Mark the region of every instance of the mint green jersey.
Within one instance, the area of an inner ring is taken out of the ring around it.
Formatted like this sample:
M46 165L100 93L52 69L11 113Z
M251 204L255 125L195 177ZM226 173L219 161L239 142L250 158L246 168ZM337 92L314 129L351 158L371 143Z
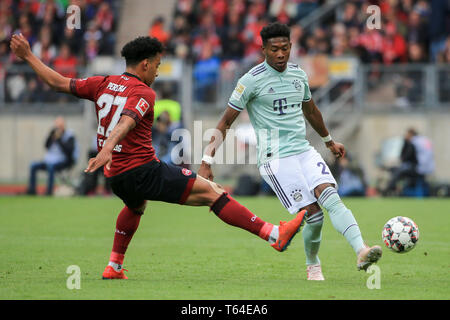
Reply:
M306 138L306 130L305 121L302 110L302 102L311 100L311 94L306 73L296 64L288 63L285 71L279 72L273 68L265 61L253 68L240 78L228 102L228 106L238 111L243 111L246 107L257 138L258 167L268 161L304 152L312 148Z

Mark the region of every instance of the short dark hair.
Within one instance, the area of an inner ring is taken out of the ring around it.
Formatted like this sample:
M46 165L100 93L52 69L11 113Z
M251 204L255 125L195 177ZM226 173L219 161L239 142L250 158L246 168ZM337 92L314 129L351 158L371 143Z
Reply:
M285 37L290 38L290 29L286 24L282 24L278 22L274 22L269 24L264 27L263 28L260 33L264 45L265 45L269 39L279 37Z
M132 66L137 64L143 60L149 58L155 57L158 53L162 53L164 49L162 43L158 39L154 38L141 36L125 44L121 51L121 56L125 58L126 64L128 66Z

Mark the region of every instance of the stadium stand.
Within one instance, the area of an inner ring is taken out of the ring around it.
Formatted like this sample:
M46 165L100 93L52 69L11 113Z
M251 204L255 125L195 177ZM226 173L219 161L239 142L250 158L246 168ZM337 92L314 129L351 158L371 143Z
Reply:
M443 132L433 132L434 127L447 130L435 122L445 121L445 116L430 114L439 110L450 111L450 29L448 1L402 0L175 0L158 1L138 0L1 0L0 5L0 105L2 133L14 130L15 141L3 141L4 146L14 155L3 161L0 179L11 181L24 179L22 172L26 166L26 159L36 155L37 151L31 148L14 148L22 143L20 131L34 132L35 143L40 145L39 124L33 117L43 111L53 115L62 106L79 133L82 146L87 145L92 133L95 115L85 112L81 101L68 95L54 93L9 52L9 39L14 32L22 32L30 42L35 53L47 63L65 75L81 77L122 71L119 49L131 38L141 35L155 36L165 43L167 49L157 82L153 86L158 93L167 81L173 90L174 98L180 102L186 127L198 119L205 121L204 129L214 124L218 114L222 112L238 78L253 66L262 61L260 31L265 24L277 20L291 25L291 60L297 62L307 72L313 95L333 133L345 142L371 139L371 153L359 153L360 160L366 163L368 175L372 179L377 173L372 157L385 137L378 137L369 130L375 130L376 117L367 117L367 111L392 115L380 122L392 121L390 133L405 130L393 116L398 112L400 117L410 111L417 112L419 121L412 120L419 130L435 138ZM66 28L66 8L73 3L81 8L81 29ZM366 9L375 4L380 9L381 25L379 29L368 29L367 22L372 13ZM442 160L449 151L439 147L440 141L434 141L444 154L437 162L438 171L446 165ZM30 120L14 116L11 110L24 114L26 109ZM315 134L308 138L315 145L321 145ZM367 129L367 121L373 121L373 129Z
M79 76L79 70L83 70L86 65L100 55L114 55L116 39L115 38L120 0L101 1L97 0L75 1L61 0L57 1L19 0L21 1L6 0L0 2L0 77L4 77L6 82L4 102L66 102L72 98L54 93L36 77L27 73L5 72L10 65L19 66L24 64L9 53L9 40L14 32L22 32L30 43L33 52L45 62L64 74L72 76ZM69 4L77 4L81 10L81 29L75 29L66 27L66 10Z
M248 59L254 64L260 59L259 50L261 44L258 35L263 26L271 21L277 20L295 27L295 55L302 56L309 54L322 53L334 56L353 54L365 62L376 62L385 64L410 62L415 50L422 50L422 62L437 60L443 58L442 53L448 31L445 20L448 19L448 11L431 10L433 6L439 6L438 1L411 0L395 1L382 0L378 1L336 1L341 5L332 16L323 20L313 28L306 30L301 27L301 19L307 16L310 12L319 8L325 1L309 0L272 0L268 1L260 0L251 1L239 0L228 1L222 0L179 0L176 4L170 29L162 30L163 24L156 24L151 34L168 44L169 52L174 56L188 57L195 62L204 58L201 51L207 44L213 48L213 53L223 60L234 59ZM381 30L371 30L366 27L367 7L373 4L379 5L381 9L382 23Z

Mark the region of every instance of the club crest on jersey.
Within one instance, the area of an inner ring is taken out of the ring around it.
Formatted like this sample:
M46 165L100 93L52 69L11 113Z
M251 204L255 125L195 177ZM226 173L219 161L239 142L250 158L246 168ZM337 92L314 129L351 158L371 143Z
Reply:
M301 84L301 82L299 80L295 79L292 83L294 86L296 90L300 91L302 87Z
M142 117L144 115L150 106L148 102L145 99L141 98L135 108L138 110Z
M192 173L192 171L188 169L184 168L182 168L182 173L186 176L190 176Z
M301 193L301 190L296 189L292 191L291 194L290 194L294 201L299 202L303 199L303 197Z

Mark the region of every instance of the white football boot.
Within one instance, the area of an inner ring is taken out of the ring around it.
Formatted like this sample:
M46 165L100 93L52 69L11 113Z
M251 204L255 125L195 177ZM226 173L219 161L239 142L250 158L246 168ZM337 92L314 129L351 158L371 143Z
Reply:
M322 272L321 266L320 264L316 264L314 265L308 265L307 268L307 280L310 280L321 281L325 280L323 275Z

